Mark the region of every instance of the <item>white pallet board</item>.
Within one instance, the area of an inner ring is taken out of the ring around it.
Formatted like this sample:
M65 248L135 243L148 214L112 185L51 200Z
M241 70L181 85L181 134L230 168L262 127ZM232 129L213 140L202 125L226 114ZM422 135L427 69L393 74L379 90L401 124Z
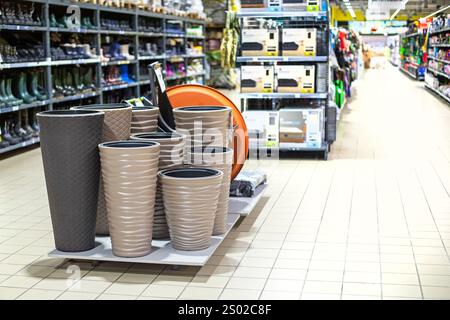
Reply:
M262 185L258 186L253 197L230 197L229 202L229 214L238 214L242 216L247 216L250 214L262 197L267 187L267 183Z
M228 225L225 234L218 236L213 236L211 246L205 250L193 251L181 251L173 249L169 240L152 240L152 252L146 256L134 258L126 258L113 255L111 247L111 242L110 237L96 237L97 246L92 250L81 252L64 252L56 250L51 251L48 256L52 257L79 260L107 261L120 262L126 262L152 264L180 265L197 266L203 266L213 254L216 250L240 217L238 214L228 214Z

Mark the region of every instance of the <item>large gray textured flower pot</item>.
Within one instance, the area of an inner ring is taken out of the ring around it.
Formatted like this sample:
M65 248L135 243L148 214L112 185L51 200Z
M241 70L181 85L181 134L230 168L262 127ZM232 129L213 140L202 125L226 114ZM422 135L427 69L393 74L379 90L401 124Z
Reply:
M184 250L188 251L201 250L208 248L211 244L211 238L213 230L215 214L217 207L223 174L221 171L203 168L180 168L160 171L158 175L162 185L164 207L170 232L171 242L173 248L177 250Z
M213 235L219 235L225 233L227 224L228 210L229 195L231 179L231 175L233 160L233 149L224 147L202 147L198 148L191 148L187 157L189 165L196 167L205 167L219 170L223 172L223 176L217 209L215 216Z
M232 109L225 106L190 106L186 107L175 108L173 111L176 125L176 131L186 136L186 148L205 146L230 146L232 135Z
M87 111L61 110L59 111L45 111L37 114L40 129L40 138L44 170L55 242L56 249L67 252L87 251L95 247L95 231L100 169L100 163L98 145L101 141L104 113L95 111Z
M131 140L148 141L154 141L159 143L160 145L159 170L181 167L183 164L184 142L184 136L176 133L157 132L151 133L135 134L131 136ZM165 239L170 237L169 229L167 224L162 195L161 184L162 183L158 182L156 194L155 207L155 212L153 228L153 239Z
M158 127L159 108L155 107L133 107L132 111L131 130L131 134L144 133L148 133L157 131Z
M102 142L126 140L130 137L132 110L131 106L122 104L102 104L100 105L90 105L75 107L71 108L77 110L93 110L105 112L104 124L102 136ZM97 214L97 222L96 233L99 235L108 235L109 233L105 198L104 197L103 183L101 178L99 189L99 196Z
M156 142L134 141L106 142L99 145L101 160L102 176L103 178L108 220L113 254L122 257L138 257L150 254L151 248L152 234L159 155L160 145Z

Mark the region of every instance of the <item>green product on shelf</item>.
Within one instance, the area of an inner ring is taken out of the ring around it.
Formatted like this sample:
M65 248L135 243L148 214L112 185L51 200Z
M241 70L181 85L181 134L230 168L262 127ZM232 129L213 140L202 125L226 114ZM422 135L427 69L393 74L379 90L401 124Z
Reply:
M338 107L341 108L342 108L345 102L345 97L344 82L341 80L336 80L335 83L335 89L336 87L335 96L335 101Z

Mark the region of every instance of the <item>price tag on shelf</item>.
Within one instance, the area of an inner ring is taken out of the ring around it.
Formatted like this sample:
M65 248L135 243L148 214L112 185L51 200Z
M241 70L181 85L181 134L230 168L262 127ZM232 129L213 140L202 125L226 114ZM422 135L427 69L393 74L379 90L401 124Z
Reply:
M19 107L17 106L13 107L12 106L12 111L18 111L19 109Z

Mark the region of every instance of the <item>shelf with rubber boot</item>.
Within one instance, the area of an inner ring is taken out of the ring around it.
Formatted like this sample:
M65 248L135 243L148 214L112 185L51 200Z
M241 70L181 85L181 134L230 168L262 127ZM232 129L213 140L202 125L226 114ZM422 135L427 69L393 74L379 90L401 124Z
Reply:
M61 107L60 103L92 98L95 103L102 103L130 95L140 96L148 84L146 67L151 61L158 60L182 61L189 58L201 58L204 66L206 62L206 55L179 55L175 57L165 54L166 43L169 39L168 34L173 34L167 22L173 20L182 21L180 34L175 35L184 39L183 48L179 52L186 52L188 39L196 41L196 45L205 46L205 39L199 34L189 34L188 30L189 24L204 26L207 21L147 11L140 8L110 8L101 4L84 1L58 0L25 0L30 6L24 5L28 13L34 3L35 15L16 17L13 21L0 16L0 29L3 35L16 40L7 39L10 45L28 49L39 43L39 48L31 51L8 60L2 55L3 61L0 65L0 79L6 77L4 94L0 91L0 114L8 116L22 110L48 110ZM129 43L130 48L124 50L126 59L111 59L106 62L101 51L105 41L119 41L123 44ZM107 68L128 66L128 75L122 74L126 81L109 83L104 81ZM64 56L58 48L66 51L65 45L71 43L90 45L87 55L71 57L68 53ZM30 87L28 72L35 68L43 69L38 84L38 94L45 95L45 99L36 97ZM66 10L71 4L80 7L80 20L74 22ZM87 72L88 81L76 84L78 76L71 71L78 67L83 74ZM192 80L185 76L175 76L176 83L185 83ZM199 73L194 76L196 82L205 81L205 74ZM151 47L149 51L144 47L146 43L156 43L157 49ZM26 86L19 76L22 72L26 73ZM8 90L8 77L12 88ZM17 1L7 0L15 5ZM36 40L30 42L30 36ZM187 67L189 62L185 61Z

